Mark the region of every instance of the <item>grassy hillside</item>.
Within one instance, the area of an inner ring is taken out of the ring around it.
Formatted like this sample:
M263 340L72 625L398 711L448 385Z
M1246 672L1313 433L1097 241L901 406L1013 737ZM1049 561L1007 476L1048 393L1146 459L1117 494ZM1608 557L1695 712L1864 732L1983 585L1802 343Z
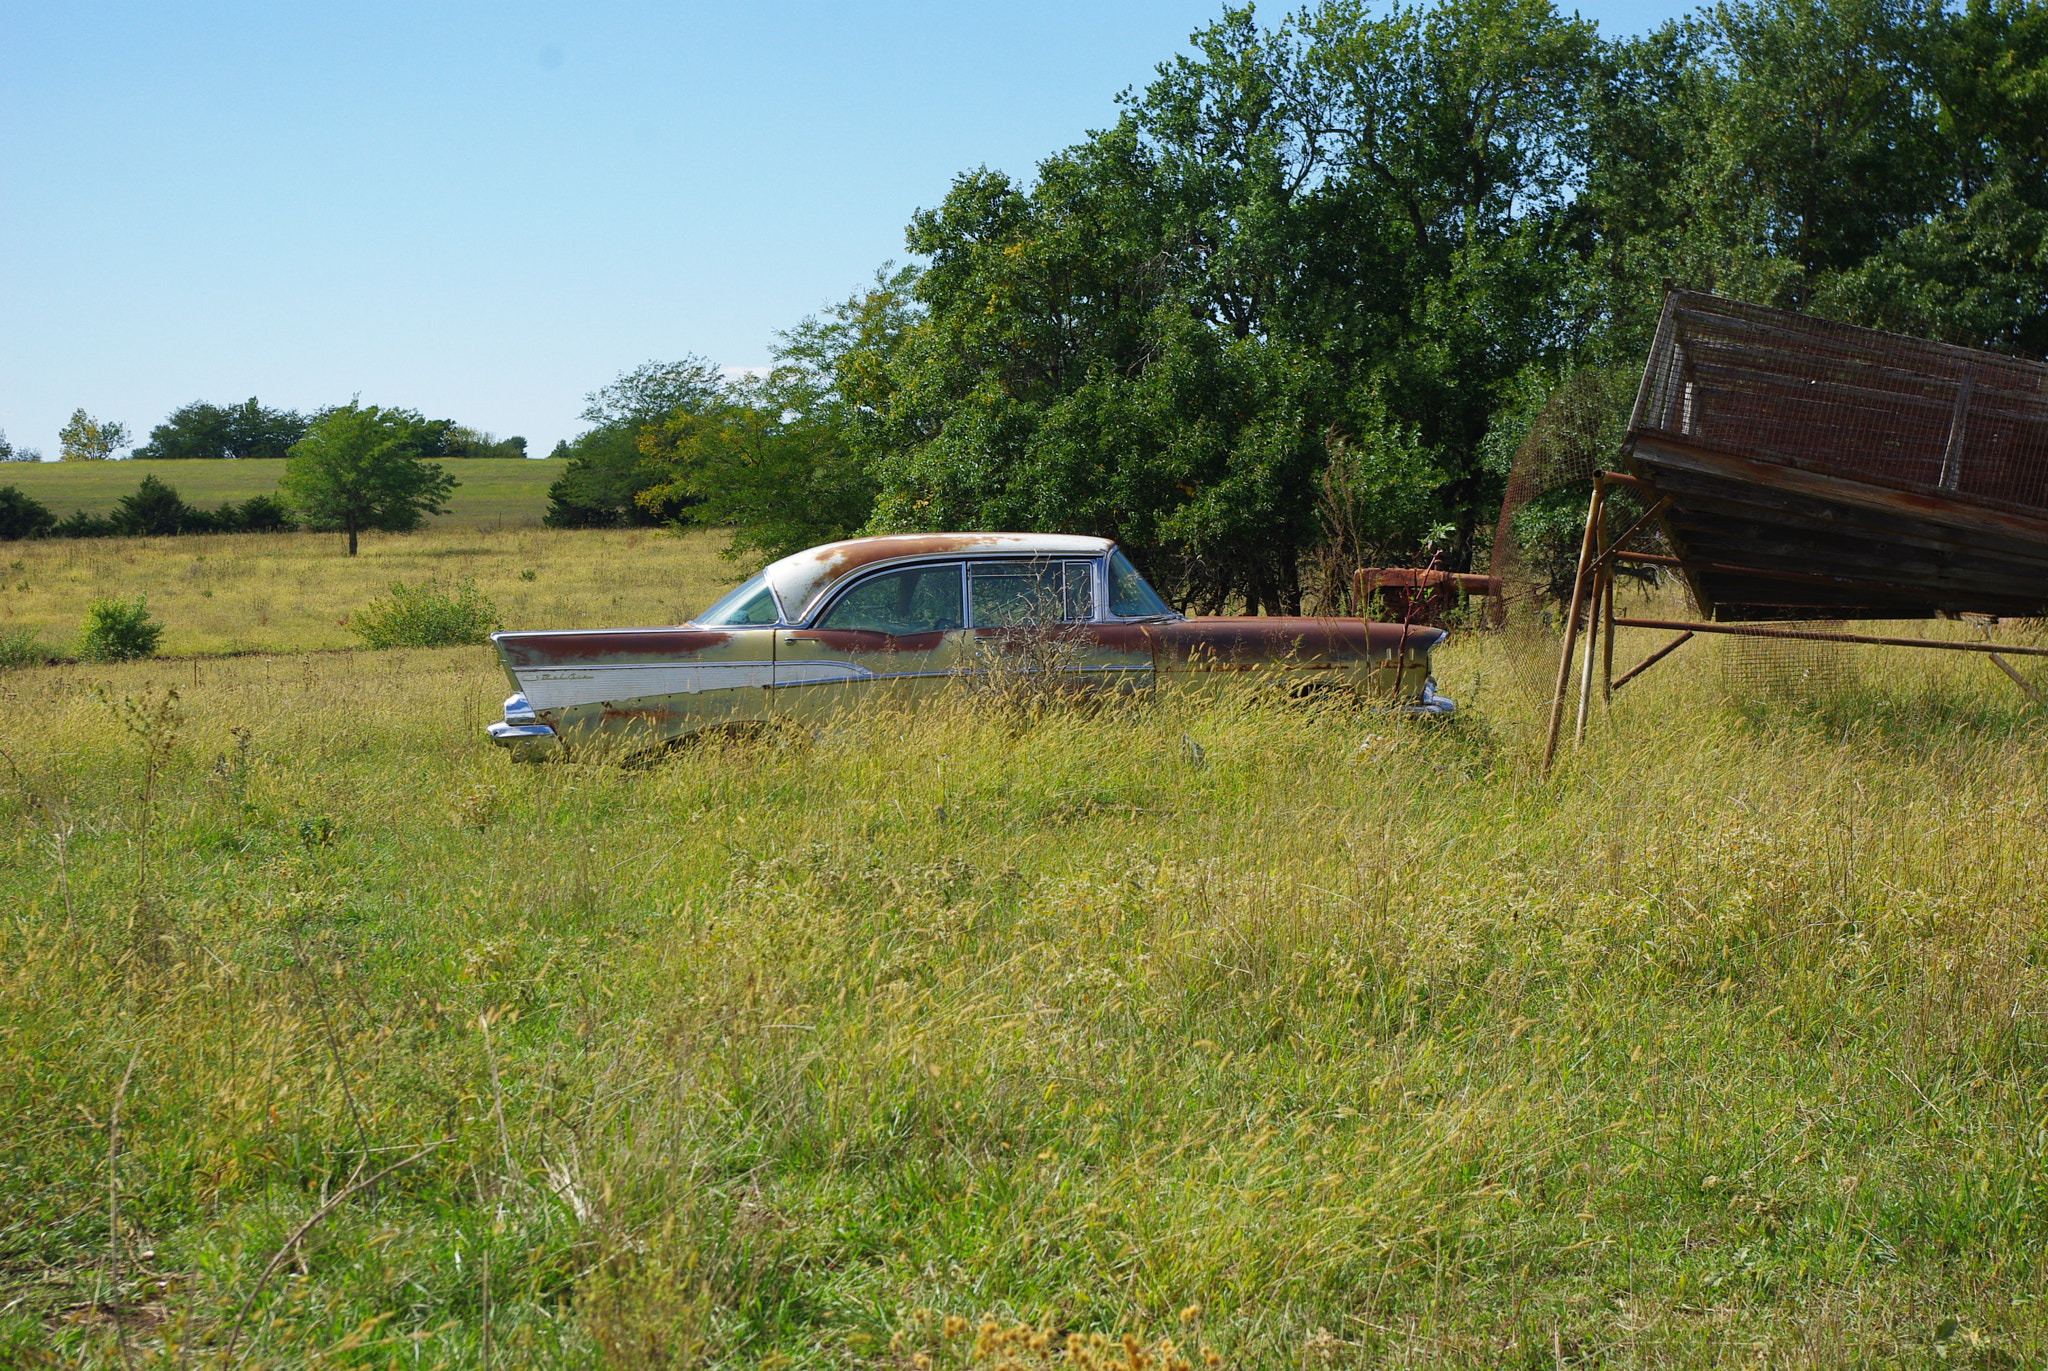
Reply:
M223 502L275 491L285 461L279 460L235 460L12 463L0 465L0 485L14 484L51 507L62 517L77 509L106 515L150 473L176 488L188 503L213 508ZM471 527L537 525L547 508L546 489L559 475L564 463L557 460L467 460L444 463L459 482L442 522Z
M1729 658L1701 640L1627 690L1551 780L1533 774L1549 640L1526 629L1459 639L1439 661L1466 714L1426 726L1377 714L1165 699L1092 712L1007 713L962 695L917 717L858 716L806 743L690 753L653 770L509 766L479 738L505 688L483 649L34 669L0 674L0 906L0 1361L226 1365L378 1364L532 1366L1040 1367L1080 1337L1075 1366L1125 1366L1124 1333L1153 1361L1257 1367L2019 1366L2048 1355L2048 725L1988 666L1876 650L1757 705L1727 693ZM617 570L692 549L578 536ZM538 546L507 541L491 556L510 568Z
M718 556L723 539L710 534L673 535L657 530L563 531L535 527L465 528L439 522L415 534L364 534L359 557L348 558L339 534L241 534L149 539L52 539L0 544L0 634L27 629L61 656L93 596L147 594L153 614L166 625L165 654L322 649L357 645L344 623L346 615L386 591L392 580L473 578L504 614L508 627L533 628L675 623L704 608L740 577L742 569Z

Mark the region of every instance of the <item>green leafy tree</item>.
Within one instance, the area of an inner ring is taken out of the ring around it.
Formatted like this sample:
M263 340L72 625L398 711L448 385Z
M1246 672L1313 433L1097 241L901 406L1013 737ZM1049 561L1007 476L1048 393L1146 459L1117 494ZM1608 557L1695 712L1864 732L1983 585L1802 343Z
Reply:
M880 482L875 527L1014 526L1114 535L1181 604L1297 611L1306 592L1305 559L1324 536L1320 478L1336 451L1347 454L1346 490L1397 481L1399 518L1365 520L1390 556L1415 550L1447 521L1455 560L1469 557L1474 531L1492 520L1500 483L1479 457L1493 415L1524 370L1567 358L1581 332L1562 314L1584 255L1571 209L1586 145L1582 92L1600 68L1592 26L1556 15L1546 0L1453 0L1430 9L1329 3L1267 31L1239 8L1194 36L1194 49L1127 98L1118 124L1043 162L1029 186L986 168L961 176L942 204L913 218L907 242L929 262L913 288L919 316L862 368L879 376L855 434Z
M6 437L4 431L0 431L0 462L41 463L42 455L40 450L32 446L12 444Z
M716 365L697 357L673 362L649 361L587 396L582 418L591 427L569 443L558 445L553 456L567 459L565 470L549 488L550 507L543 520L549 527L605 527L666 522L678 516L680 508L651 508L636 499L638 493L664 478L649 466L639 443L643 427L665 422L675 414L705 413L723 403L724 383Z
M283 458L307 432L307 420L297 412L266 408L253 397L241 403L221 407L198 400L181 408L152 429L149 442L135 450L134 458L144 460L226 459Z
M42 536L49 533L58 522L49 508L14 485L0 486L0 539L9 541Z
M118 532L128 536L172 536L189 532L212 531L212 520L206 512L189 507L175 489L152 473L145 476L135 491L119 499L111 520Z
M357 555L360 530L411 531L428 515L446 513L445 501L458 482L423 453L439 454L449 425L442 421L427 421L408 411L352 403L316 415L305 438L293 447L279 488L281 494L308 527L345 531L349 556Z
M691 523L730 529L728 557L764 561L852 534L867 523L875 492L852 449L832 396L790 368L779 368L768 376L740 381L719 405L699 414L678 410L668 419L641 429L640 445L652 481L634 497L647 512L678 511Z
M2048 349L2048 9L2018 0L1973 0L1959 9L1883 0L1779 0L1769 4L1720 4L1683 23L1606 49L1607 74L1592 127L1582 208L1592 231L1586 312L1607 326L1588 340L1602 362L1639 354L1657 306L1660 281L1968 345L2037 354Z
M501 440L489 433L457 425L448 430L441 456L452 459L524 459L527 455L527 441L524 437L516 436Z
M59 434L61 461L103 461L111 459L116 452L130 444L131 439L124 423L95 420L81 408L76 410Z

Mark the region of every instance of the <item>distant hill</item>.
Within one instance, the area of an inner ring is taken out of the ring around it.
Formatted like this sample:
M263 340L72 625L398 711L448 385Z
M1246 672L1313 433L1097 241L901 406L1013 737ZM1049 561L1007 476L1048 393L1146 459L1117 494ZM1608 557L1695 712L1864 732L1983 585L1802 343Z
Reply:
M13 484L51 508L61 518L78 509L106 515L150 473L175 488L187 503L211 509L226 501L275 492L285 461L257 460L124 461L53 463L0 463L0 486ZM449 502L451 513L433 522L444 525L490 526L538 523L547 508L547 490L566 464L560 460L476 459L444 462L459 483Z

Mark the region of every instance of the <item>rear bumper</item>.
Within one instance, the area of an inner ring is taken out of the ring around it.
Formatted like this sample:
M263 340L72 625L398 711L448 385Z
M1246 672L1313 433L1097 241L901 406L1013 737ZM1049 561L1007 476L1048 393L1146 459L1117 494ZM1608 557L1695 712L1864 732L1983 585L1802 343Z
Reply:
M522 693L515 693L504 702L504 720L488 725L486 731L491 740L501 746L517 761L539 760L558 754L563 746L554 728L540 721Z
M1414 716L1445 716L1456 712L1456 701L1437 693L1433 677L1424 681L1420 698L1405 711Z

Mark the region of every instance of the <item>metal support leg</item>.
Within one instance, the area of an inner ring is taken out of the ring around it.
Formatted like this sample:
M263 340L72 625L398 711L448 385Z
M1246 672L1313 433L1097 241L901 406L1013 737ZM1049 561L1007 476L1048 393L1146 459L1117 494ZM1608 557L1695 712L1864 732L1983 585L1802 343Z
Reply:
M1599 559L1605 534L1604 482L1602 498L1592 517L1592 545L1596 559L1589 567L1589 586L1590 597L1587 607L1587 638L1577 704L1574 741L1575 749L1582 746L1589 714L1591 693L1595 670L1595 658L1601 639L1602 604L1605 569Z
M1989 655L1989 660L2015 684L2037 707L2048 708L2048 702L2036 688L2023 677L2001 656L1994 652Z
M1570 682L1570 671L1578 633L1579 615L1584 596L1589 565L1594 557L1593 547L1596 523L1604 497L1604 482L1596 475L1583 537L1571 603L1565 626L1561 656L1554 689L1541 769L1546 775L1553 763L1561 729L1565 695Z
M1611 712L1614 676L1614 573L1610 561L1602 570L1603 595L1602 680L1602 703L1604 712Z

